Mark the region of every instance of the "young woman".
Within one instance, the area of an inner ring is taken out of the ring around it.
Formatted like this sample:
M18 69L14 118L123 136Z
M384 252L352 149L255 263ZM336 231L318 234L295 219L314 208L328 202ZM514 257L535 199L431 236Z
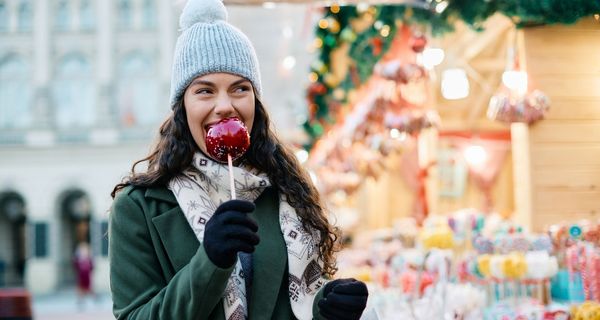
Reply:
M268 115L260 100L261 86L256 55L250 42L243 33L226 22L226 11L220 0L189 0L180 19L182 31L175 49L171 89L172 112L161 127L158 143L148 157L135 163L130 175L112 191L114 201L110 216L110 272L114 316L122 319L359 319L366 305L368 293L364 283L351 279L328 280L336 270L333 254L337 237L323 212L318 193L292 153L282 145L271 130ZM242 121L250 133L250 146L246 153L234 163L233 172L238 200L231 200L228 167L209 156L205 140L208 129L221 120L233 117ZM147 162L147 171L135 173L136 164Z

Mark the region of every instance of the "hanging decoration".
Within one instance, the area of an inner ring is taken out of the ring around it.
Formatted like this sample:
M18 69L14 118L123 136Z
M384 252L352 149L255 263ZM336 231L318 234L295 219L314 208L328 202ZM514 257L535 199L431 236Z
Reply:
M374 72L370 77L355 93L354 102L335 111L337 122L331 124L326 135L318 139L311 151L308 164L318 178L317 185L326 196L341 192L346 195L353 193L366 178L377 179L386 169L386 157L401 152L407 145L414 144L414 140L422 130L439 126L440 119L436 111L427 109L429 78L425 69L416 63L416 55L408 41L412 36L412 30L407 26L403 26L397 30L395 38L390 44L390 49L373 68Z
M490 100L487 114L488 118L502 122L508 123L523 122L531 125L542 119L549 109L550 104L550 100L544 93L539 90L535 90L525 95L518 95L511 91L502 88L502 91L494 95Z
M524 57L518 57L520 52L522 56L523 40L523 36L522 31L516 31L517 35L514 42L514 47L508 51L507 58L507 68L502 77L502 84L498 92L491 97L487 112L487 117L493 120L508 123L522 122L531 125L544 118L550 107L550 100L541 90L530 90L525 64Z
M541 1L519 0L413 0L394 5L376 5L340 6L335 3L327 8L316 29L314 47L318 54L317 58L311 66L309 78L311 82L307 90L309 114L303 126L310 138L305 148L311 148L316 140L332 126L344 112L339 112L355 97L357 89L367 81L373 72L373 68L389 49L399 27L404 25L421 26L421 30L416 29L410 42L415 53L421 52L427 43L426 34L439 35L453 30L454 21L460 20L478 30L482 29L483 24L486 19L497 12L506 15L519 27L524 27L543 24L569 24L577 22L581 18L600 13L600 1L580 0L551 0ZM537 93L522 102L521 106L530 105L535 114L523 117L536 118L535 111L544 109L547 101L543 95ZM508 100L500 94L494 103L498 111L498 119L503 118L502 114Z

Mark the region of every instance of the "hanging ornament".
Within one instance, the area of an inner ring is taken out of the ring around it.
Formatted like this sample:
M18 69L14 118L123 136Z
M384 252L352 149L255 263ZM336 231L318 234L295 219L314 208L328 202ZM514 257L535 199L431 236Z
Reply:
M379 56L382 52L383 41L379 37L375 37L371 40L372 44L372 54L375 56Z
M427 40L424 34L416 34L411 37L409 41L409 44L411 48L415 53L419 53L423 52L427 44Z

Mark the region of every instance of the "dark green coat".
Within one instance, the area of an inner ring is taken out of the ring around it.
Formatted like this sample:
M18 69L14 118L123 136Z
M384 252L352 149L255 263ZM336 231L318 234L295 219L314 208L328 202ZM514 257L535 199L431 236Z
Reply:
M216 266L209 260L203 247L199 243L171 191L165 188L142 188L130 186L122 190L114 201L110 216L109 243L110 269L110 281L113 299L113 312L117 319L159 319L163 320L224 319L222 297L229 277L234 267L223 269ZM269 187L255 202L257 208L251 215L259 226L258 234L261 240L254 253L253 262L253 285L250 300L249 319L294 319L288 296L288 274L286 249L278 218L278 194ZM315 303L322 297L320 291L313 306L313 315L319 314Z

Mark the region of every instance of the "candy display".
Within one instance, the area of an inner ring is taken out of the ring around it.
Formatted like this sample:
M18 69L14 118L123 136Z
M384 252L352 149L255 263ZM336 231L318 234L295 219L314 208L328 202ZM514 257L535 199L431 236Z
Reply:
M396 224L401 229L410 229L415 241L406 241L406 234L395 230L388 230L383 237L379 232L367 246L361 241L362 255L358 249L349 248L340 260L346 270L353 270L343 276L354 276L368 280L373 289L370 302L380 319L470 319L499 320L600 319L600 251L596 245L598 226L588 223L584 223L550 227L546 233L529 233L519 226L493 216L485 216L473 209L463 209L447 216L437 215L429 216L415 232L415 223L408 223L405 218ZM367 253L368 259L357 259Z

